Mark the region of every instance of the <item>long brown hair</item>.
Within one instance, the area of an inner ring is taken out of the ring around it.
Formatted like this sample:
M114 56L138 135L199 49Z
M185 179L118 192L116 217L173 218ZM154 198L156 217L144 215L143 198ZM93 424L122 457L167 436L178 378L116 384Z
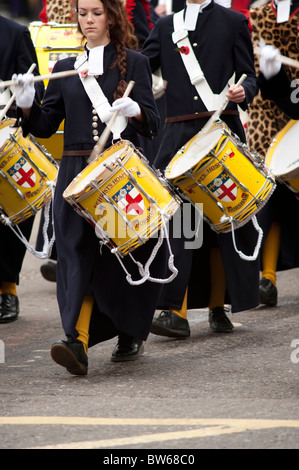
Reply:
M101 0L106 14L110 38L116 49L117 56L115 61L111 66L111 68L116 66L118 68L120 75L120 80L117 88L114 94L114 99L122 97L126 88L127 84L126 80L125 80L127 68L127 57L126 48L137 50L138 48L138 40L134 33L134 29L128 18L128 17L125 7L125 3L121 0ZM82 35L82 32L77 17L78 30ZM76 16L78 11L78 6L79 0L76 0Z

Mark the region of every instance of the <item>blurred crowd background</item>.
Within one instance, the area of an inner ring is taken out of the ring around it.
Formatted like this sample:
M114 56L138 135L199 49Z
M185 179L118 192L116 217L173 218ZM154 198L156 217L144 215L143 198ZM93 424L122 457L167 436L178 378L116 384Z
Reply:
M0 0L0 13L4 16L9 17L17 21L27 23L31 21L37 21L39 14L43 7L43 3L42 0Z

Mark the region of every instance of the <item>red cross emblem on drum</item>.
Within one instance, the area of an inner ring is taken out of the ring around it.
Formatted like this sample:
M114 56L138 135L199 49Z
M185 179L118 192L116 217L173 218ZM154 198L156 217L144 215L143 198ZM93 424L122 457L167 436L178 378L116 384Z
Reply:
M145 207L144 201L142 196L138 190L130 183L128 182L116 193L111 197L121 210L122 210L128 215L134 216L143 214Z
M235 200L237 196L238 189L236 185L227 173L224 171L220 174L209 183L207 185L208 188L213 194L216 198L223 202L230 202Z
M12 177L15 182L19 185L25 188L31 188L35 186L36 182L36 175L32 166L28 163L26 159L22 157L16 162L14 164L11 168L8 169L8 175Z

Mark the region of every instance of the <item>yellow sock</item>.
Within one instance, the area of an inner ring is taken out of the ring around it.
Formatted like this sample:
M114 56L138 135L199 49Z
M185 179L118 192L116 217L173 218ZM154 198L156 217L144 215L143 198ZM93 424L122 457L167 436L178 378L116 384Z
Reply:
M17 296L16 283L12 282L10 282L2 281L1 288L1 294L7 293L5 294L11 294L15 296Z
M209 303L209 311L216 307L220 307L224 306L225 295L226 289L226 284L225 273L221 253L219 248L215 247L211 248L210 257L211 284L211 289Z
M80 335L76 338L83 343L86 355L88 350L89 334L89 328L90 322L94 301L94 297L92 295L84 297L84 298L78 319L76 325L76 329Z
M172 311L176 314L182 318L187 320L187 298L188 288L185 293L185 294L182 306L180 310L178 310L171 308Z
M280 243L281 227L278 222L274 222L271 227L263 246L262 253L262 263L263 267L262 276L268 279L276 286L276 272L278 256L279 255Z

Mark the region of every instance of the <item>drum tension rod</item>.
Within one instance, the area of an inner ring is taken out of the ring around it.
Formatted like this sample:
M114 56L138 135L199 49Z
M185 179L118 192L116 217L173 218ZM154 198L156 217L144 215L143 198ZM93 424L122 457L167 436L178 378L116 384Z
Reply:
M187 170L186 173L197 185L199 188L209 196L210 196L213 201L218 205L221 210L225 213L225 210L223 206L211 192L206 186L199 183L198 182L194 177L192 171L193 170Z

